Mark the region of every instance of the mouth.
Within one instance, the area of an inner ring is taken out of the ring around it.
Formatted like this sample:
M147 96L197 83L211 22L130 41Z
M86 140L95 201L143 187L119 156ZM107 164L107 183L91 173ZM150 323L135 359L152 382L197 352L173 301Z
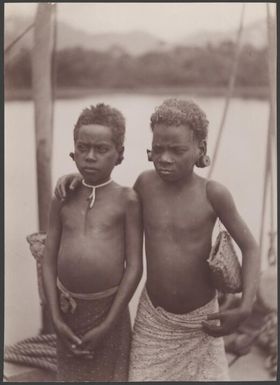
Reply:
M172 174L172 170L168 169L163 169L162 168L158 169L158 171L159 173L164 175L168 175Z
M84 172L89 174L96 173L98 170L96 168L88 167L84 167L83 170Z

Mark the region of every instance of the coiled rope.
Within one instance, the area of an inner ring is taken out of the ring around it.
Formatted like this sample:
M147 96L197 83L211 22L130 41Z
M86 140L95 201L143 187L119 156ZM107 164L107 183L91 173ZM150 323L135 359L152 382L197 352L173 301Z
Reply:
M7 362L22 364L51 371L55 373L57 372L56 345L56 334L43 334L45 335L40 335L26 339L14 345L5 348L4 353L4 360Z

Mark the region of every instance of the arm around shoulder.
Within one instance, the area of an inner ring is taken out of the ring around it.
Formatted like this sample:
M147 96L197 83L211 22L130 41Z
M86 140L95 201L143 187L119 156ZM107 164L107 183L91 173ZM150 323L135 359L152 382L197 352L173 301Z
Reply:
M76 187L80 185L82 180L82 176L78 173L73 173L65 175L62 176L58 179L56 184L54 193L58 200L62 200L66 199L67 195L68 195L70 190L74 190Z

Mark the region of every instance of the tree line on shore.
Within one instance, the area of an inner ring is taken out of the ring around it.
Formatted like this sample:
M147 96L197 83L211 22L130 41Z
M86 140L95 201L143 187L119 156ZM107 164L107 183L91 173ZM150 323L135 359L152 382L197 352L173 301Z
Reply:
M131 56L117 47L105 52L84 49L79 47L58 51L55 55L55 81L57 87L73 87L88 88L92 87L109 88L133 88L147 86L152 87L185 86L218 87L227 86L231 71L235 47L232 42L225 42L216 46L208 45L204 47L189 47L179 46L168 51L149 52L140 56ZM262 87L268 85L267 54L266 48L259 49L247 45L242 48L239 60L236 81L236 86L247 87ZM11 60L6 60L4 65L5 83L6 88L21 89L30 89L32 84L31 67L31 50L23 49Z

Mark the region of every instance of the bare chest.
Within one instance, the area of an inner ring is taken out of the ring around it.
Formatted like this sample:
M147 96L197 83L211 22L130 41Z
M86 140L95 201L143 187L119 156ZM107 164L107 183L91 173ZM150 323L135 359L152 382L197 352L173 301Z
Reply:
M153 191L145 196L143 207L143 213L145 228L158 233L166 232L166 235L174 233L181 235L186 235L199 234L201 229L206 226L212 224L214 217L213 211L209 203L203 194L199 193L195 194L157 194Z
M105 199L96 199L92 208L90 208L88 200L83 197L79 197L78 199L68 202L63 208L61 212L61 218L64 231L73 232L93 232L104 233L112 231L113 229L120 228L124 215L124 209L121 203L117 204L117 202Z

